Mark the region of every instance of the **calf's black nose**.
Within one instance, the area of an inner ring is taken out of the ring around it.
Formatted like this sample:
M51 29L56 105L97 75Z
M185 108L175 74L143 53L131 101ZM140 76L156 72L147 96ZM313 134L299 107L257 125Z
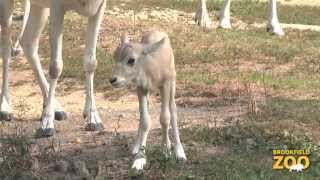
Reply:
M117 80L117 78L115 77L112 78L108 81L112 84L116 82Z

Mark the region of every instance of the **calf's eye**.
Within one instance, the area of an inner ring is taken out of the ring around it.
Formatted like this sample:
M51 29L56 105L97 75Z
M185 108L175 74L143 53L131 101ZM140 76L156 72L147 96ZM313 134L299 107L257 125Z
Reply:
M130 58L127 63L129 66L133 66L135 62L135 59L134 58Z

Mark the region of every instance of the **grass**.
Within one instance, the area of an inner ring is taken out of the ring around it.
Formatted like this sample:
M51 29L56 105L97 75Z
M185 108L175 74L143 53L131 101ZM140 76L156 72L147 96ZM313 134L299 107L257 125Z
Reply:
M170 34L175 53L178 75L178 82L182 87L191 85L196 88L186 88L186 94L199 95L198 91L216 84L221 84L238 81L242 85L250 83L260 87L266 86L268 96L265 105L260 107L261 111L258 115L246 115L242 124L230 127L216 128L204 126L182 129L182 141L186 144L189 160L184 164L178 164L172 159L167 159L162 156L158 146L151 146L148 150L149 166L143 174L137 178L146 179L246 179L272 179L281 177L281 179L311 179L319 176L319 152L317 132L319 128L317 95L319 91L319 78L315 73L318 69L309 64L317 64L317 60L320 55L318 51L320 44L316 37L320 33L307 31L302 32L291 30L287 31L287 37L279 38L271 36L261 29L237 30L230 31L226 30L214 30L205 34L198 28L180 25L172 25L167 29L167 24L159 22L159 26L163 28ZM302 174L290 173L286 170L276 171L271 169L272 161L271 151L275 148L287 149L312 148L311 160L313 166ZM107 91L109 86L106 80L111 71L113 53L98 47L98 58L102 60L97 70L96 84L98 91ZM62 78L74 78L83 80L83 74L75 69L82 67L81 56L69 58ZM228 149L225 154L217 155L208 153L208 149L216 146ZM137 33L132 34L136 40L143 28L150 26L151 22L141 22ZM316 98L313 100L298 100L297 97L304 99L306 95ZM284 134L283 128L288 130L289 136ZM75 48L74 52L79 52L79 48ZM273 128L276 124L280 128ZM136 174L131 176L136 179ZM115 23L109 19L109 23ZM70 37L72 33L65 35ZM256 68L260 65L262 69ZM108 35L113 36L113 32Z
M181 130L181 136L187 150L188 162L180 164L171 159L164 158L159 150L159 146L150 146L147 152L149 166L145 172L137 177L141 179L291 179L314 179L320 176L320 155L319 148L320 138L319 102L320 84L319 80L320 62L320 32L286 30L287 35L282 38L271 36L263 29L229 30L214 30L210 32L203 32L200 28L177 23L153 22L148 21L138 22L134 30L127 19L122 20L115 17L108 17L103 25L97 52L98 65L95 78L95 86L98 92L108 93L112 90L108 81L113 64L112 53L117 43L119 32L123 29L127 30L137 40L142 31L152 26L165 30L169 33L174 48L178 78L178 88L185 92L178 96L183 97L206 97L206 93L200 92L211 92L211 87L222 85L221 92L225 89L234 93L221 93L213 92L219 100L213 102L206 107L212 110L219 104L224 107L229 105L225 102L231 99L245 106L250 106L250 91L256 91L249 89L238 89L234 90L236 81L240 87L251 84L265 91L263 96L260 92L256 92L265 99L263 103L259 101L257 105L261 111L255 112L249 112L241 117L241 122L223 127L213 127L203 124L199 126L188 127ZM64 47L64 69L60 81L71 79L75 82L83 82L84 78L83 62L82 58L86 20L72 13L66 17L65 28ZM276 148L287 149L292 148L296 149L303 148L312 150L311 158L312 166L306 171L299 174L286 171L275 171L271 169L272 161L271 150ZM1 157L11 158L0 164L0 174L15 171L28 172L31 155L26 153L31 141L18 137L13 139L2 139L1 146L6 147L12 147L14 151L2 151ZM287 23L319 24L319 7L309 7L305 6L293 7L280 5L280 21ZM232 14L248 22L261 21L265 16L266 3L257 3L253 1L234 1L232 7ZM196 1L161 1L152 0L146 1L136 0L128 2L127 7L138 10L144 7L168 7L193 12L196 6ZM44 58L48 56L48 40L44 38L41 42L40 50ZM221 7L221 1L209 1L208 7L211 11ZM122 1L108 1L110 6L118 6ZM221 154L211 152L216 148L225 149ZM43 61L43 66L48 67L48 58ZM74 20L80 22L78 26L73 25ZM9 169L14 166L19 169ZM46 30L44 37L48 35ZM244 97L244 101L239 100Z
M280 22L285 23L303 24L312 25L320 25L320 23L318 20L320 16L318 12L320 7L304 6L289 6L278 3L278 11ZM257 22L255 21L262 22L266 20L267 14L267 10L268 4L265 2L260 2L256 0L243 0L239 1L233 1L231 7L231 12L232 16L238 17L244 21L250 23ZM169 1L165 0L150 0L146 1L140 0L134 0L136 1L127 2L125 8L139 11L143 8L157 7L166 8L176 9L188 12L195 12L197 7L197 0L173 0ZM207 7L209 12L218 11L222 8L223 2L222 0L209 0L207 3ZM109 0L109 7L117 6L126 1Z
M9 177L13 179L17 179L23 177L29 179L33 179L36 177L35 173L33 169L34 168L33 166L35 162L35 159L33 159L29 150L33 143L32 143L31 139L28 138L23 136L12 136L8 137L2 137L1 140L1 152L0 157L1 155L0 172L0 177L1 179L5 179Z
M279 128L273 128L271 133L269 126L262 126L252 122L251 123L234 127L216 128L210 128L202 126L184 129L182 131L183 140L188 148L188 161L184 164L178 164L174 161L170 160L164 158L159 151L157 146L150 148L147 157L149 157L150 167L142 176L145 179L273 179L277 178L286 179L314 179L320 175L319 166L320 168L320 155L319 146L314 146L308 136L300 134L297 130L290 131L289 135L285 134L285 131ZM287 170L280 171L272 170L271 167L273 162L272 157L272 149L290 149L292 148L297 149L309 149L311 152L310 159L312 163L311 167L303 173L291 173ZM216 154L209 149L215 149L221 147L225 147L226 151L220 154ZM278 125L281 127L291 128L286 125Z
M178 25L167 28L167 24L159 22L160 26L165 27L164 29L169 32L174 49L178 73L178 80L185 82L196 82L210 84L237 79L245 82L260 83L265 82L269 88L276 90L292 90L302 92L314 93L318 92L319 82L318 72L319 70L318 61L320 54L318 50L320 44L317 38L320 33L307 31L303 32L290 30L287 31L287 36L283 38L279 38L271 36L262 29L239 30L235 29L231 31L218 29L208 33L203 33L201 29L195 27ZM65 31L74 33L66 33L64 37L64 46L70 48L64 50L64 70L61 78L73 78L84 80L84 75L83 70L83 60L82 55L85 35L84 31L86 23L85 19L71 12L66 19ZM120 36L118 32L108 31L106 36L100 35L101 43L97 50L97 58L99 62L96 75L96 86L98 90L111 89L108 81L112 66L112 51L115 47L114 43L105 48L104 41L111 41L107 38ZM161 1L153 2L152 0L147 2L143 5L164 6L169 2L172 3L170 7L182 8L186 7L195 2L191 1ZM253 63L250 68L255 70L246 71L238 70L239 65L244 65L248 62ZM142 30L147 28L151 22L140 22L139 32L134 35L136 39ZM293 67L284 72L277 72L276 68L281 65L285 67L287 65ZM40 49L42 54L49 54L47 45ZM108 19L111 23L104 26L117 26L115 21ZM72 21L80 21L82 25L78 26L72 25ZM263 70L255 69L257 65L264 66ZM241 9L235 4L244 2L234 1L234 7ZM47 44L48 40L44 40L41 44ZM111 0L110 5L118 4ZM44 60L44 66L47 67L48 63ZM191 64L192 68L185 68ZM194 67L195 63L200 66ZM199 68L201 68L201 73L199 74ZM215 66L220 68L211 68Z
M184 27L191 29L182 31L182 27L172 26L172 30L168 30L172 38L173 47L175 48L175 53L178 72L178 79L183 80L201 82L212 84L216 82L220 79L227 80L238 78L243 81L250 81L256 83L261 83L267 76L268 86L287 90L292 89L297 90L318 91L318 75L314 73L318 71L317 64L317 60L320 55L316 49L320 46L315 36L320 33L312 32L306 32L302 33L298 31L288 31L288 37L281 39L270 36L261 29L245 31L241 30L227 31L218 30L210 33L202 33L200 29L193 29L190 27ZM265 66L265 70L245 72L238 71L238 66L247 62L252 62L260 65ZM285 72L277 72L277 66L289 66L293 64L292 68ZM199 66L189 69L185 67L197 65ZM220 68L209 69L213 66L217 66ZM202 68L200 75L199 72L197 68ZM315 67L310 65L315 63Z

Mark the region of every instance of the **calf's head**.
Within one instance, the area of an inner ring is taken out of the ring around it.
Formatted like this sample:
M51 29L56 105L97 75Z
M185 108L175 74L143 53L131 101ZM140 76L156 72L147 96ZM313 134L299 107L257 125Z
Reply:
M123 87L127 85L132 83L136 85L138 79L145 75L144 71L144 67L146 59L150 59L152 53L154 53L160 48L161 48L165 41L165 38L157 42L149 44L137 43L130 42L126 34L121 37L121 42L119 46L116 50L114 55L115 61L112 71L112 75L109 81L115 87Z

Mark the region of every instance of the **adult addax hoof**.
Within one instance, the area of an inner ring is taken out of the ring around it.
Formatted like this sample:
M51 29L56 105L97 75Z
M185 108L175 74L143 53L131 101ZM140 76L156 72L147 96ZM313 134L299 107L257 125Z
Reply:
M4 112L0 112L0 121L11 121L13 118L13 114L12 113Z
M60 121L66 120L67 118L67 114L63 111L56 111L54 116L55 120Z
M20 48L12 48L11 55L13 57L14 57L18 56L23 55L23 50Z
M285 35L285 34L281 27L280 26L279 24L278 28L275 28L271 26L267 26L266 31L273 35L275 35L281 37Z
M36 134L36 137L39 138L44 138L53 136L55 133L55 129L53 128L49 128L45 129L39 129Z
M104 130L104 127L102 123L96 123L98 124L90 123L85 127L86 132L87 131L100 131Z

